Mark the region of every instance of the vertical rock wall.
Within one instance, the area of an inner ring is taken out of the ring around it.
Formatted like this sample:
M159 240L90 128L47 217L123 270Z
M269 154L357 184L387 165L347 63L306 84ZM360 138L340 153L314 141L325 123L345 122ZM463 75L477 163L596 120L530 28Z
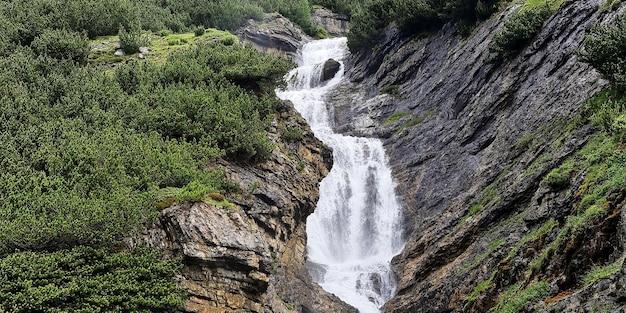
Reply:
M348 72L353 82L343 86L331 97L337 129L346 133L383 137L405 209L407 242L404 252L393 260L399 278L398 295L383 307L385 312L488 312L507 290L517 285L520 291L542 282L548 282L548 295L527 305L526 312L589 312L606 302L609 309L626 307L623 273L581 290L580 278L596 264L608 264L618 259L626 246L621 233L624 226L621 211L622 195L612 195L608 218L597 225L587 225L588 232L556 247L539 269L530 266L565 227L568 218L577 214L575 194L585 176L573 178L570 188L555 189L542 182L546 175L585 144L594 130L581 117L585 101L608 84L592 68L578 60L576 51L581 48L586 32L594 23L610 21L625 10L624 5L614 11L601 11L604 0L565 1L528 45L512 58L497 63L487 48L494 34L521 5L515 4L477 27L468 39L456 35L456 25L446 25L439 31L422 38L406 38L396 29L387 29L376 51L363 51L353 56ZM547 298L559 300L544 303Z

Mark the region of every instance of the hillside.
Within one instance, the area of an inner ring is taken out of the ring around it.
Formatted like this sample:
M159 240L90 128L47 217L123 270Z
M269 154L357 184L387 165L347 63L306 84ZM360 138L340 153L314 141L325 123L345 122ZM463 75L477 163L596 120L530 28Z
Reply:
M476 25L468 34L459 32L464 22L447 22L440 28L415 36L395 27L386 27L373 49L366 48L353 55L348 71L351 79L330 98L335 111L336 128L346 133L383 137L405 209L407 242L404 252L393 260L399 281L398 294L382 308L384 312L616 312L625 306L624 272L625 232L623 207L625 202L623 134L620 122L623 110L621 74L607 74L607 67L587 64L614 52L622 39L599 38L597 24L622 25L619 18L626 9L619 1L550 1L550 7L530 1L504 3L504 9ZM535 33L517 34L516 25L537 18ZM622 38L623 26L617 26L611 38ZM619 64L621 57L613 55L608 58Z

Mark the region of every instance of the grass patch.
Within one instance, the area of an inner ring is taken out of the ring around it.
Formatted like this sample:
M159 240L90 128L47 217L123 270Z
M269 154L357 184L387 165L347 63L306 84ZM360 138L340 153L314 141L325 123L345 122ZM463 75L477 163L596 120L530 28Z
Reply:
M517 284L508 289L506 293L504 294L496 305L493 311L503 313L517 313L528 303L543 298L548 295L549 290L549 286L547 282L541 281L530 286L520 291L521 285Z
M619 0L606 0L606 1L602 6L600 9L600 12L611 11L615 10L620 7L619 6L619 4L623 1Z
M466 272L472 269L477 267L479 265L494 251L505 243L505 239L500 239L491 243L488 248L488 251L478 256L473 262L462 268L461 272Z
M511 260L517 253L521 247L527 243L532 241L536 241L547 235L553 229L558 225L558 222L553 219L551 219L545 223L535 231L523 237L516 246L514 246L503 261L505 263Z
M393 135L395 136L401 133L405 128L412 127L418 125L424 121L426 119L435 115L437 111L433 110L430 110L419 114L414 118L410 120L405 123L394 132Z
M392 124L396 122L402 118L411 114L410 112L398 112L400 113L395 113L388 117L384 120L384 124L387 125Z
M198 32L178 33L174 34L169 31L165 30L158 33L147 33L144 35L149 36L150 46L150 51L145 54L146 59L153 61L162 65L171 53L196 42L209 40L216 41L226 41L233 40L235 43L236 36L228 32L215 29L208 29L198 36ZM89 41L92 48L88 58L90 64L97 65L119 63L137 58L137 53L121 56L115 55L116 50L120 48L119 36L102 36Z
M529 143L533 140L535 135L533 132L522 137L516 144L516 149L521 149L527 147Z
M398 97L399 93L399 85L388 85L390 86L386 86L381 89L381 93L388 94L395 97Z
M479 295L483 292L488 289L492 286L492 282L495 276L496 272L495 270L491 275L490 278L476 285L476 286L470 294L465 298L465 302L464 309L468 309L478 298Z
M550 161L551 157L548 153L544 154L540 157L536 158L526 169L522 175L525 177L527 177L531 175L536 172L541 170L547 166L548 161Z
M530 10L535 9L541 6L545 6L547 4L552 10L556 10L563 2L565 0L526 0L522 8L524 10Z
M584 277L583 281L585 286L589 286L595 283L601 279L603 279L619 272L624 262L624 257L622 257L614 263L603 266L599 266L595 267Z
M575 169L575 165L573 159L571 158L566 160L562 165L554 169L547 174L544 179L544 182L553 188L558 189L565 187L569 184L569 180L572 173Z

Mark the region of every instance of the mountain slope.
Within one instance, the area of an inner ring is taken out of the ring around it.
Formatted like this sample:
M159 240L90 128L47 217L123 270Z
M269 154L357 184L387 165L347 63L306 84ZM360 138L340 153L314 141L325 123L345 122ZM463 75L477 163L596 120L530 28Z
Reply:
M518 52L502 60L489 50L489 43L521 6L516 4L477 27L468 39L457 37L455 25L448 24L435 33L416 38L404 38L395 28L388 28L376 49L355 54L349 71L352 81L341 88L332 96L337 130L351 133L384 137L406 214L406 249L393 261L399 277L398 295L384 306L384 312L514 312L521 310L555 312L585 312L603 308L608 311L626 306L621 267L623 261L625 228L621 209L625 199L621 161L610 161L624 157L619 141L601 133L592 125L584 108L589 98L609 85L593 68L579 60L576 52L581 49L587 31L596 23L610 22L625 10L623 4L612 11L601 9L605 1L564 1L546 21L539 33Z

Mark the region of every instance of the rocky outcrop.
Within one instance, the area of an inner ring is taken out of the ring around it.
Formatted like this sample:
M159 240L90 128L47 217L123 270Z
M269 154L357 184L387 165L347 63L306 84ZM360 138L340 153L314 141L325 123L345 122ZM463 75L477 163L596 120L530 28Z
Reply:
M392 27L384 33L376 51L363 51L354 55L346 68L352 81L343 85L330 97L334 112L335 126L340 132L385 138L385 144L398 186L397 191L405 207L407 241L405 251L392 261L399 278L397 295L382 308L386 312L488 312L508 290L521 291L540 282L548 283L547 295L526 306L526 312L565 312L580 302L588 309L609 300L613 308L625 307L620 273L581 290L581 278L596 264L610 264L619 260L626 245L626 240L619 235L624 227L619 196L614 196L616 205L606 209L610 218L585 227L583 234L570 234L571 240L555 240L560 232L565 232L569 217L578 214L576 207L580 200L575 196L585 177L574 177L569 188L555 188L544 181L545 175L582 147L593 132L591 125L580 122L585 100L606 85L595 70L579 61L576 54L588 29L596 22L614 19L618 11L600 11L605 0L565 1L526 48L507 60L499 61L487 50L494 34L520 5L515 5L477 27L468 39L456 35L456 25L446 25L438 32L422 38L407 38ZM549 244L553 245L542 264L535 263Z
M263 21L259 22L253 20L249 20L237 31L237 35L242 42L250 43L259 50L265 52L283 54L292 58L296 58L298 49L305 43L312 39L290 21L278 13L265 14Z
M311 17L311 22L314 27L323 27L330 36L335 37L345 37L349 31L349 16L342 14L335 13L326 9L322 8L317 8L312 11Z
M328 59L328 60L324 62L322 66L323 66L321 76L321 81L323 82L332 79L339 70L341 65L340 63L335 60L331 59Z
M305 266L306 246L305 220L313 211L319 196L318 183L328 173L332 162L331 151L314 137L306 123L293 108L290 102L285 102L270 131L270 139L277 145L270 159L262 163L245 165L219 161L211 166L223 169L229 179L242 188L242 192L225 196L232 204L221 206L203 202L180 204L163 210L156 226L143 233L145 241L164 252L167 257L183 260L182 275L178 278L181 287L190 294L185 303L184 312L204 313L209 312L253 312L258 313L281 312L354 312L356 311L313 283ZM303 138L296 140L284 140L280 135L285 128L301 130Z

